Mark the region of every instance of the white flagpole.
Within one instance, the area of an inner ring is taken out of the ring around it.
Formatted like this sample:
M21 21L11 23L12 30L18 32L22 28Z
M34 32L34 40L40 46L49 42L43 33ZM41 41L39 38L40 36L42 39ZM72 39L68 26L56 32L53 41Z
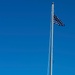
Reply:
M51 33L50 36L51 34L50 39L50 75L53 75L53 35L54 29L53 31L54 27L54 3L52 3L51 14L51 27L50 25L51 29L50 27L51 31L50 29Z

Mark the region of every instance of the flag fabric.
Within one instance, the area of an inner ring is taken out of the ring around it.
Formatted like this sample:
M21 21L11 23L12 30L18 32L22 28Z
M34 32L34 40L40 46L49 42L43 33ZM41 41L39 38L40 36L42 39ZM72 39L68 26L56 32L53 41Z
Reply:
M54 24L56 24L60 26L65 26L63 22L55 15L54 16Z

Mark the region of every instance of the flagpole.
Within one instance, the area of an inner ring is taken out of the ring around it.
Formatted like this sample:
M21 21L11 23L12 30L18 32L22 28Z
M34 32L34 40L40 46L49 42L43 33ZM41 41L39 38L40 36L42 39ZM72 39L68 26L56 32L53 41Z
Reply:
M50 35L50 75L53 75L53 38L54 26L54 3L52 3L51 14L51 24L50 28L51 26L50 30L51 34Z

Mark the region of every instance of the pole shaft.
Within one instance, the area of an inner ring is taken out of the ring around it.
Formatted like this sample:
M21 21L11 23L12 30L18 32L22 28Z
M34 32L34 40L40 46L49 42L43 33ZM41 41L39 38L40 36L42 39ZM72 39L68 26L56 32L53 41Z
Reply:
M51 42L50 47L50 75L52 75L53 69L53 35L54 23L54 3L52 3L51 16L51 31L50 42Z

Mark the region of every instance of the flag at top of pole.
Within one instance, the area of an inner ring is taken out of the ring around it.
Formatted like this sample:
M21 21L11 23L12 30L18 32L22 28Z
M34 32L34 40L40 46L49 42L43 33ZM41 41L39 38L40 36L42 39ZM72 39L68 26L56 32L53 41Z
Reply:
M49 75L50 72L50 75L53 75L53 37L54 33L53 35L54 31L54 24L57 24L59 26L65 26L63 22L54 14L54 2L52 2L51 13L51 20L50 31L50 35L49 48L49 54L48 67L48 71L47 75ZM49 67L49 65L50 65L50 66Z
M55 15L54 16L54 24L56 24L60 26L65 26L63 22Z
M54 24L56 24L60 26L65 26L63 22L54 14L53 13L54 20ZM52 2L53 8L54 6L54 2Z

